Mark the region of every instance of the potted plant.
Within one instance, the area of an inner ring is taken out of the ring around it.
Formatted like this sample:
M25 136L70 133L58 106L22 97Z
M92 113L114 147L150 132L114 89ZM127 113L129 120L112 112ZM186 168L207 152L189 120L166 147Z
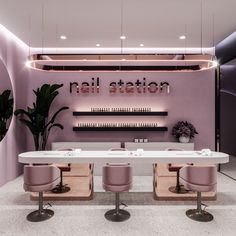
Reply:
M8 130L8 121L11 117L13 112L13 98L10 97L11 93L11 91L10 90L6 90L1 94L0 95L0 141L4 138Z
M45 150L47 142L51 129L55 127L62 129L65 128L60 124L55 122L56 118L60 112L69 108L64 106L57 111L50 117L49 116L50 110L52 103L56 97L59 93L57 90L63 86L63 84L55 84L51 85L47 84L43 84L41 88L39 88L35 91L33 90L37 100L33 103L33 107L27 107L27 110L21 109L17 109L14 114L17 116L21 115L19 120L28 127L32 134L34 139L35 150Z
M184 121L178 121L174 126L172 130L172 134L175 138L179 140L179 142L186 143L187 143L191 140L190 139L194 138L195 134L199 134L198 133L195 128L190 122Z

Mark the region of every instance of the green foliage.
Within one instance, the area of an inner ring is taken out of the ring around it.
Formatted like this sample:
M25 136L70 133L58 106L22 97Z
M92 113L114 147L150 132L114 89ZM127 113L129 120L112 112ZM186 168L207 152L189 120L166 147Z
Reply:
M11 92L10 90L6 90L1 94L0 95L0 141L5 137L6 133L8 130L7 125L7 121L11 118L13 111L13 98L10 98L11 94Z
M53 102L56 97L59 93L57 90L63 86L63 84L56 84L50 85L45 83L42 87L37 89L36 92L34 89L33 91L36 97L36 101L33 103L33 107L27 107L28 110L18 109L13 113L17 116L21 115L20 116L20 121L29 128L34 138L35 148L37 150L45 150L47 142L51 129L55 127L62 129L64 128L62 124L54 123L59 113L70 108L66 107L62 107L57 111L49 118L50 109Z

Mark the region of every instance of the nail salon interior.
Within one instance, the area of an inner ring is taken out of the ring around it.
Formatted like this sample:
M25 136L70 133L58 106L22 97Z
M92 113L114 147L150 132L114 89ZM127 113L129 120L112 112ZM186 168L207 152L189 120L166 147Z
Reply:
M184 236L190 234L194 236L236 236L236 148L234 135L236 131L236 0L204 0L117 0L84 1L80 0L33 0L0 0L0 235L25 236L29 235L90 236L118 235L137 236Z

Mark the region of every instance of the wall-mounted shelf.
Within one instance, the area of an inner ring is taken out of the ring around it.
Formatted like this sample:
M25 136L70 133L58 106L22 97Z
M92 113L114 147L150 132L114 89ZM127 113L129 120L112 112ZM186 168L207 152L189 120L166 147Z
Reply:
M73 131L168 131L168 127L73 127Z
M165 111L147 112L94 112L80 111L78 112L73 112L73 116L167 116L169 112Z

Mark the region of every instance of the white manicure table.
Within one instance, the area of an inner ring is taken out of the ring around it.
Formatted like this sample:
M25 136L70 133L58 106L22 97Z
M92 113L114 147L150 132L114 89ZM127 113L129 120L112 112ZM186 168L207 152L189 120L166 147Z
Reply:
M19 154L18 159L20 163L30 164L51 163L91 163L95 164L118 163L127 163L134 164L151 163L149 164L158 163L181 163L206 164L218 164L225 163L229 162L229 155L221 152L216 152L204 153L200 151L136 151L82 151L39 151L27 152Z

